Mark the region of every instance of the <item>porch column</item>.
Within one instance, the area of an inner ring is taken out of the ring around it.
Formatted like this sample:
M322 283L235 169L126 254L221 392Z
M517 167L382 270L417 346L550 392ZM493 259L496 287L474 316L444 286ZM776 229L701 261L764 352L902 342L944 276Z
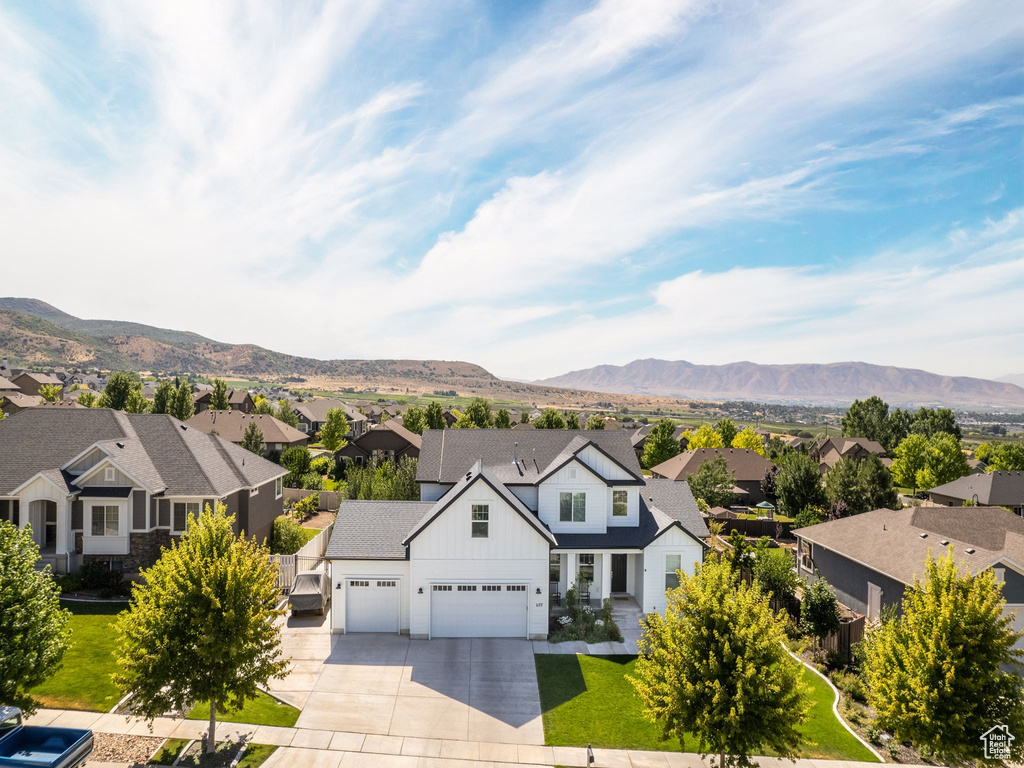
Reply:
M64 500L63 505L59 502L56 503L56 542L55 551L59 554L64 554L69 551L68 544L68 538L70 525L71 509L72 500L70 496Z
M606 552L601 554L601 570L600 577L601 591L600 596L602 600L611 596L611 562L612 558L611 554Z
M566 567L566 589L570 588L577 582L577 554L570 552L565 555L566 559L565 563Z

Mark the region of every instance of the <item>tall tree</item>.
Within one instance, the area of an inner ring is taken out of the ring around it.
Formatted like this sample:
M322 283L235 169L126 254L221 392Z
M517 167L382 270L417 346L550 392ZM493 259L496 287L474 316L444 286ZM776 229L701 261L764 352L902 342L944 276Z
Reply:
M500 408L495 415L494 426L495 428L504 429L511 429L511 415L507 408Z
M768 547L769 539L763 538L755 547L753 566L751 570L753 578L758 581L765 593L771 595L771 606L774 611L779 611L785 606L786 602L794 597L800 581L792 567L792 561L785 549Z
M45 402L56 402L61 396L63 391L61 385L57 384L49 384L40 386L39 394Z
M211 395L210 408L214 410L228 410L230 407L228 396L228 389L225 381L219 378L215 378L213 384L213 389Z
M949 408L930 409L922 407L913 417L909 432L916 434L923 434L930 437L940 433L945 433L953 436L958 441L962 439L962 432L956 421L955 413Z
M1022 762L1024 753L1024 689L1024 650L1014 649L1024 633L1014 631L1012 617L1004 614L1005 600L990 568L974 575L959 570L951 549L938 560L928 557L924 579L905 589L900 615L882 624L881 628L867 635L865 664L869 701L876 711L879 726L892 732L897 739L930 749L941 761L954 765L983 760L982 734L996 724L1006 725L1017 737L1010 762Z
M914 420L914 414L909 411L898 408L894 408L889 413L887 419L887 441L882 444L888 452L893 451L898 444L910 434L912 425Z
M895 509L899 508L899 501L898 494L893 484L891 472L882 462L881 458L873 453L861 460L859 471L862 485L869 510L884 508Z
M641 698L646 716L661 725L666 738L677 740L684 749L691 734L701 755L716 754L719 768L757 766L750 756L768 751L782 757L794 757L801 742L799 727L807 718L809 707L799 665L785 650L783 625L770 610L769 599L756 581L751 586L738 579L728 564L709 556L692 577L680 570L679 587L669 591L665 616L653 612L646 617L634 674L628 678Z
M660 419L652 427L646 438L642 455L643 465L649 469L679 454L680 450L680 442L674 438L675 425L670 419Z
M171 414L176 418L182 421L186 421L195 414L195 407L191 387L187 381L183 380L179 386L175 393L173 408Z
M333 453L346 445L346 436L351 429L345 412L341 407L328 410L325 423L321 429L320 438L324 447Z
M923 488L932 488L952 481L969 473L970 469L959 442L953 435L946 433L936 433L929 440L926 465L918 474L918 485Z
M868 500L860 472L860 462L851 458L839 460L827 474L825 480L825 496L829 503L834 506L842 502L849 514L858 514L868 511Z
M888 404L877 396L872 396L863 401L855 400L843 416L841 422L843 435L847 437L863 437L880 443L888 449L889 445L889 439Z
M281 399L278 402L273 414L275 418L285 423L294 428L298 428L298 418L288 399Z
M987 460L988 466L986 471L1024 471L1024 444L1018 443L999 443L992 451Z
M224 506L218 503L215 511L207 507L199 517L189 516L186 534L166 548L154 566L142 572L143 583L135 587L130 609L120 615L116 623L118 667L113 679L125 694L132 694L133 709L150 721L168 711L181 710L198 702L209 702L208 754L215 751L217 713L230 706L239 710L247 700L255 699L270 679L286 677L288 664L280 651L277 569L270 561L268 547L233 533L234 516L226 516Z
M141 384L129 372L113 372L109 376L100 400L100 407L123 411L133 390L137 387L141 388Z
M519 423L521 424L525 424L529 423L529 411L525 408L521 411Z
M283 450L280 460L281 466L290 471L284 479L284 484L289 487L300 487L300 478L309 472L312 459L309 449L304 446L292 446Z
M171 414L175 396L175 389L173 384L168 380L163 380L158 385L154 396L152 412L156 414Z
M735 485L735 479L734 472L728 468L728 463L724 456L718 455L712 460L704 460L696 472L688 476L687 481L694 497L701 499L711 507L727 507L734 501L735 495L732 489Z
M87 389L83 389L78 393L77 402L81 405L87 408L94 408L99 407L99 403L100 399L94 391Z
M586 419L585 429L592 430L604 430L606 427L605 419L599 414L593 414Z
M728 444L733 448L751 450L762 456L766 455L765 445L762 439L756 434L752 428L748 427L739 432Z
M264 434L254 420L249 422L244 432L241 447L257 455L263 455L266 449L264 441Z
M464 410L454 426L457 428L477 428L482 429L489 428L492 424L491 404L487 399L476 397L470 403Z
M533 425L535 429L566 429L566 424L565 420L560 412L553 408L545 408L540 415L534 420Z
M566 418L566 428L572 430L578 430L581 428L579 419L579 415L575 412L570 412Z
M802 629L813 637L820 646L829 635L838 632L841 621L841 616L835 592L831 585L822 576L817 576L815 580L804 588L800 614L800 624Z
M731 446L734 440L739 433L739 430L734 422L728 418L723 418L717 423L716 428L721 438L723 446Z
M39 547L33 540L31 526L21 529L7 521L0 521L0 702L20 707L31 715L39 704L27 691L49 678L59 667L69 644L68 624L71 614L60 606L60 590L48 567L37 571L36 566L40 559Z
M911 434L901 441L894 451L894 457L891 471L894 479L897 484L904 487L911 487L916 494L920 473L926 468L928 459L929 440L924 434Z
M447 426L444 418L444 414L441 404L435 401L431 401L427 406L425 412L426 428L433 430L443 429Z
M148 413L150 408L150 403L143 394L140 385L131 391L125 403L123 410L128 413Z
M823 505L826 501L818 464L806 454L793 452L781 456L779 463L779 472L776 478L777 503L781 513L795 518L805 508Z
M254 399L254 413L266 415L273 415L273 407L267 398L262 395L257 395Z
M422 433L426 427L426 417L423 409L416 406L410 406L403 416L402 421L403 426L410 431L416 434L422 435Z
M705 424L699 427L695 432L688 431L683 434L683 438L687 440L687 450L693 450L704 448L721 448L726 446L720 433L709 425Z

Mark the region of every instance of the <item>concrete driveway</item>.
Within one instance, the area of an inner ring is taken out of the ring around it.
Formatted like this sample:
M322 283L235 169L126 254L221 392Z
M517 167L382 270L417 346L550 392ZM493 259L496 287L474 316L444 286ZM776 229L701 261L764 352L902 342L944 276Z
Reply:
M287 680L273 686L274 693L304 697L297 727L384 735L540 745L544 740L532 643L524 640L498 639L450 639L416 640L393 634L363 634L333 635L309 631L308 635L326 634L325 639L298 640L303 633L294 631L294 650L311 657L330 647L323 659L297 658L286 640L286 653L293 655L293 671Z

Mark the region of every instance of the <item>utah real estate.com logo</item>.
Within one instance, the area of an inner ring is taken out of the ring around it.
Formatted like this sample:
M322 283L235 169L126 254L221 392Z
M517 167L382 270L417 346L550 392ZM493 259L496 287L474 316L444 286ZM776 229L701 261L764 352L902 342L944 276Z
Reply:
M1011 756L1011 744L1015 738L1006 725L997 725L986 732L980 737L984 745L984 758L991 760L1009 760Z

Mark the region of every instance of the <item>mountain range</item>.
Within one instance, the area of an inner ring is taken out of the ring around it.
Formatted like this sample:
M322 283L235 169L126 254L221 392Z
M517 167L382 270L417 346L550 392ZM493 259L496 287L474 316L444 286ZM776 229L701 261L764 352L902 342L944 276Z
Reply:
M601 365L534 382L546 386L579 388L605 392L697 399L806 403L847 403L854 399L878 395L892 404L965 406L970 407L1024 407L1024 389L1015 384L968 377L938 375L921 370L856 362L842 362L822 364L763 365L750 362L739 362L722 365L698 365L679 360L639 359L624 365Z

